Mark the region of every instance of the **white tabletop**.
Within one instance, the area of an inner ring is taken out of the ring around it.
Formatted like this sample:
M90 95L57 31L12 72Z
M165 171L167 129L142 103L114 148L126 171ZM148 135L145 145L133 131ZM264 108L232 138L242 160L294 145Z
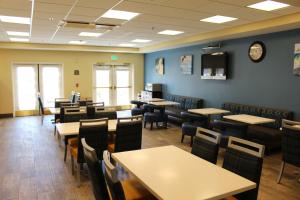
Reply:
M55 102L68 102L69 101L70 103L70 99L66 98L58 98L60 99L55 99Z
M300 129L300 125L294 125L295 128Z
M189 112L202 115L215 115L220 114L229 113L230 111L220 109L212 108L203 108L201 109L188 109L188 113Z
M273 119L266 118L255 116L244 114L240 114L238 115L231 115L223 116L223 118L236 121L245 123L250 124L257 124L272 123L276 121Z
M206 199L215 200L227 197L252 189L256 187L255 183L233 173L218 166L208 162L185 151L174 146L165 146L163 147L159 147L134 151L130 151L112 154L113 159L123 166L128 171L134 175L149 191L159 199L168 200L195 200Z
M181 103L170 101L155 101L153 102L147 102L150 104L158 106L169 106L174 105L178 105Z
M158 98L138 98L135 100L147 103L150 102L164 101L164 99Z
M69 123L57 123L56 126L57 131L59 135L64 136L71 135L75 135L79 134L79 126L80 126L79 122L73 122ZM108 130L109 132L113 132L116 131L117 121L118 120L109 120L108 123Z

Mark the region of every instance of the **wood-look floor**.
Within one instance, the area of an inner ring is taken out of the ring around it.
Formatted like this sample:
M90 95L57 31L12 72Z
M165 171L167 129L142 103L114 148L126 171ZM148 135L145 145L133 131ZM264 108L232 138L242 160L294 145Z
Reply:
M11 119L0 119L0 200L15 200L19 199L38 200L62 200L66 199L71 200L90 199L94 199L89 181L87 175L83 175L82 180L82 186L78 189L75 178L71 173L70 159L69 155L66 163L63 162L63 148L58 146L58 140L53 135L53 126L50 122L51 116L44 118L44 123L42 126L40 117L22 117ZM299 177L293 174L296 168L287 165L281 184L276 184L276 180L280 166L280 153L265 157L259 192L259 199L268 200L282 199L283 200L300 200L300 183L296 182ZM181 130L178 126L172 125L167 129L155 129L151 131L147 129L143 129L143 148L153 147L167 145L175 145L185 150L190 151L189 143L190 141L187 136L184 144L180 144ZM222 164L222 158L225 151L221 151L218 162L218 166Z

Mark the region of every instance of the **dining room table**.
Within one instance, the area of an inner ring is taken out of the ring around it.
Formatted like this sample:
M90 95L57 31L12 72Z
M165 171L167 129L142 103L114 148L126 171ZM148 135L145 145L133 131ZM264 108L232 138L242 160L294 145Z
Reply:
M211 163L177 147L171 145L125 152L113 153L112 156L113 160L121 166L134 177L157 198L161 200L181 200L185 199L192 200L206 199L213 200L219 200L243 192L256 188L256 183L227 170L221 167Z

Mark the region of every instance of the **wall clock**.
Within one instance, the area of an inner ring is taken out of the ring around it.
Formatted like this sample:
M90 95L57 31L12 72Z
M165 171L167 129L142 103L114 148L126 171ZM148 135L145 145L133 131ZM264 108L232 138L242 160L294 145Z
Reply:
M248 53L250 59L254 62L259 62L263 60L265 56L266 52L266 49L264 43L260 41L256 41L252 43L249 48Z

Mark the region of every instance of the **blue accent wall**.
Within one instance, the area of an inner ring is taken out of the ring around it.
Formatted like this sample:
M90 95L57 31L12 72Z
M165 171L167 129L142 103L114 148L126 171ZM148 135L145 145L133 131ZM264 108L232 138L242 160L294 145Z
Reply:
M145 83L161 83L165 85L163 91L168 93L203 98L205 107L221 107L223 102L232 102L246 104L257 105L285 109L293 111L295 115L295 119L300 120L300 76L293 75L293 67L294 47L295 43L300 43L300 29L251 37L231 40L221 41L222 47L219 51L225 51L229 53L229 79L225 81L217 80L201 80L201 54L204 53L202 49L205 45L199 45L169 50L161 51L145 54ZM265 42L266 48L266 55L263 61L259 63L255 63L250 60L248 56L248 49L250 44L257 40ZM180 72L180 56L193 54L193 63L194 71L193 75L185 75ZM161 76L155 73L155 59L159 57L165 58L165 74Z

